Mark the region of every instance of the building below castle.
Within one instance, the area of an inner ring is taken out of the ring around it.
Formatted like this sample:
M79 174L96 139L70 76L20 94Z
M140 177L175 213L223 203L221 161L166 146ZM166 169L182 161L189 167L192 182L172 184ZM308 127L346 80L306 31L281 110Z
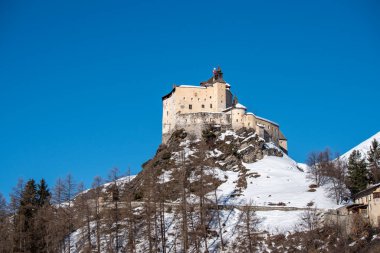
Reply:
M187 132L196 136L201 136L203 130L210 126L218 126L224 129L230 129L237 130L244 127L254 129L258 135L267 141L271 141L287 153L287 140L280 130L280 126L274 122L256 115L247 111L247 108L238 102L231 92L231 86L224 81L222 70L219 68L213 70L213 76L205 82L201 82L200 86L182 85L175 85L170 93L162 97L163 105L162 134L162 142L166 143L174 131L179 129L183 129Z

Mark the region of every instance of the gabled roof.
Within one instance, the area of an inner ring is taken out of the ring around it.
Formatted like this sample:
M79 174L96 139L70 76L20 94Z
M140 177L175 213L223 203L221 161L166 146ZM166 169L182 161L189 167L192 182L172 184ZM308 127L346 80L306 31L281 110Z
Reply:
M371 186L370 186L364 190L361 191L357 193L353 196L354 199L359 198L363 196L369 195L370 194L378 188L380 187L380 183L376 183L378 184L375 184Z

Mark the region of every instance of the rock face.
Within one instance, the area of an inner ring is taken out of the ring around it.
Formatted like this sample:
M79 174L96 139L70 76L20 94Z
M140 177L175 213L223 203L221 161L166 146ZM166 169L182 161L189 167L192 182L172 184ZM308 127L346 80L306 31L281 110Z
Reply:
M195 137L187 133L183 130L178 130L173 133L166 144L162 144L158 149L155 156L150 160L143 164L143 170L131 183L128 187L135 192L137 196L145 196L144 192L149 188L148 183L152 179L160 183L161 187L165 188L165 199L172 201L179 199L180 186L185 182L191 190L196 196L199 178L202 174L202 179L208 185L207 189L201 189L204 191L210 192L216 189L223 182L223 178L218 177L215 173L209 172L216 168L225 171L233 171L239 173L237 194L247 186L247 179L256 175L251 175L247 170L243 163L252 163L261 159L266 155L283 157L282 151L271 143L267 143L252 130L243 128L236 132L229 130L223 130L217 127L211 127L203 132L201 139Z

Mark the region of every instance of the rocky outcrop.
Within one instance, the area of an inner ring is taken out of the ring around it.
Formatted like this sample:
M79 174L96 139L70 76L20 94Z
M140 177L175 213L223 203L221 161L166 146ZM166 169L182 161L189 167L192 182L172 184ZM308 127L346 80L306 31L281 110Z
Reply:
M239 173L239 177L237 182L236 195L246 188L248 179L254 177L259 177L260 175L249 173L243 163L252 163L261 159L266 155L283 157L282 151L271 143L267 143L252 130L243 128L236 132L229 130L224 130L219 127L210 127L204 130L201 139L197 138L187 133L182 129L174 132L169 139L166 144L160 145L154 157L143 164L143 170L128 186L130 190L135 192L137 196L143 196L151 179L160 182L160 186L165 193L165 198L172 201L179 198L180 186L184 183L180 181L182 180L185 172L187 187L196 194L198 186L194 177L199 179L200 173L199 167L209 169L216 168L226 171L233 171ZM206 173L203 177L209 187L203 190L212 191L220 185L224 181L211 173Z

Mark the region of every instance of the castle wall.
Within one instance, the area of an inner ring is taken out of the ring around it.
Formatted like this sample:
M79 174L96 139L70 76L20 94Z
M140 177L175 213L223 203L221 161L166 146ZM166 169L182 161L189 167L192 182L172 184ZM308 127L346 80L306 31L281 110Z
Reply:
M245 127L249 128L253 128L255 129L257 124L256 122L256 118L253 114L249 113L250 114L246 114L245 117Z
M187 132L199 138L202 136L202 131L209 126L213 126L218 125L223 129L231 129L231 113L218 113L198 112L198 113L176 114L176 122L175 126L172 130L172 132L168 133L163 134L163 144L170 138L171 133L176 130L183 129Z
M256 117L257 124L263 126L264 130L267 133L265 134L264 135L264 139L268 140L268 139L272 141L277 144L279 143L279 126L265 119L258 117ZM259 125L258 127L260 127Z
M184 114L188 113L207 112L220 112L226 108L226 85L223 83L216 83L212 86L205 87L199 86L187 86L185 85L176 87L175 90L176 95L175 100L176 107L174 112Z
M175 127L176 118L175 115L176 108L175 103L175 98L176 94L174 93L172 93L169 97L164 100L163 101L163 109L162 128L162 134L164 134L171 133Z
M279 140L279 146L283 149L287 151L288 149L287 140Z
M244 127L245 115L245 109L241 108L234 108L231 110L232 120L232 128L236 130L241 128Z

